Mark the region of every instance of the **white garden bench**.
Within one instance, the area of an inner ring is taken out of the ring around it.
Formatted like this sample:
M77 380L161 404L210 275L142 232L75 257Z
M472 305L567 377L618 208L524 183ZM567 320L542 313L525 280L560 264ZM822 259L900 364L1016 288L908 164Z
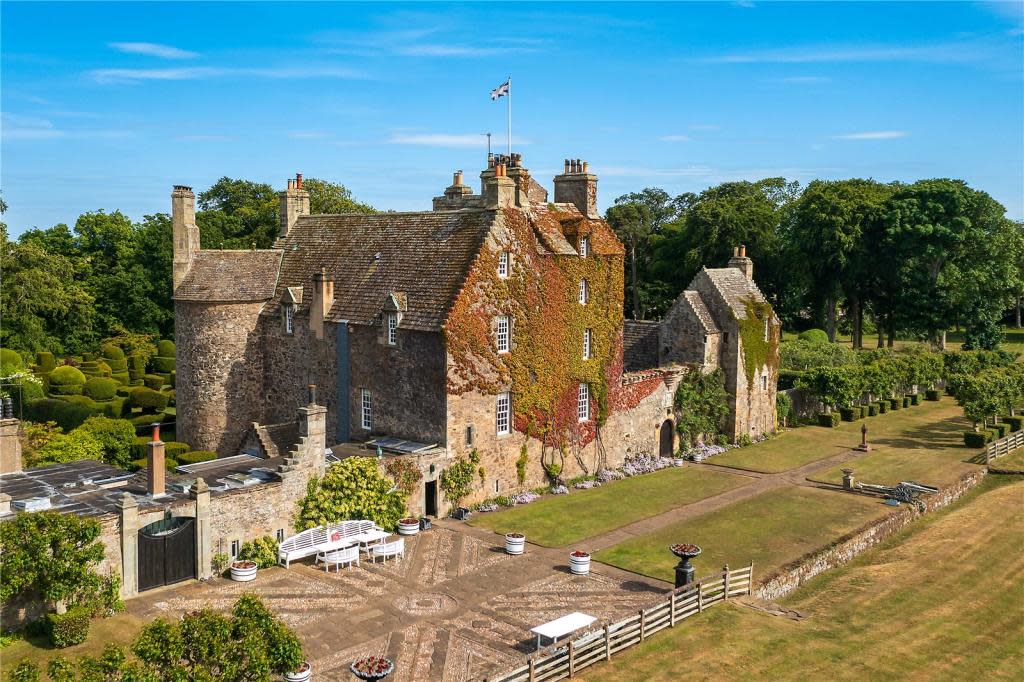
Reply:
M359 543L360 537L379 530L371 520L349 520L308 529L286 539L279 546L279 564L289 567L290 561L316 555L325 552L346 548Z
M339 572L342 565L350 565L354 562L358 567L360 560L360 553L358 545L347 548L325 552L318 554L314 563L323 562L324 564L325 572L329 572L330 566L334 565Z
M371 560L375 561L377 557L382 557L385 563L388 557L404 557L404 537L398 540L374 546L370 548L370 556Z

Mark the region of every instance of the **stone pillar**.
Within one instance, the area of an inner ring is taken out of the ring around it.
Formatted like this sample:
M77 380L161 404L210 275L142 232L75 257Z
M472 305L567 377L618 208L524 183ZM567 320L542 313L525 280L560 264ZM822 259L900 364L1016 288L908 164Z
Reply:
M323 477L325 470L326 428L326 407L315 404L315 386L310 385L310 404L298 409L299 436L306 439L306 453L300 453L303 465L314 467L316 477Z
M850 491L854 490L855 483L854 482L854 470L851 468L842 468L843 478L843 488Z
M0 517L11 514L11 502L12 498L9 494L5 493L0 493Z
M122 584L121 589L121 598L127 598L138 595L137 566L139 521L138 516L138 505L132 494L125 492L118 505L120 519L122 564L121 571Z
M198 477L191 489L190 496L195 502L196 536L196 563L197 577L202 580L213 575L212 561L213 550L212 543L212 533L210 517L210 490L203 477Z
M200 250L200 239L199 230L195 222L195 200L192 188L181 185L175 185L171 194L172 212L173 254L173 289L177 288L188 272L196 253Z
M285 237L301 215L310 215L310 196L307 190L302 188L302 174L297 174L295 179L288 179L286 190L279 193L279 237Z
M8 418L0 420L0 474L12 473L22 471L22 460L21 445L19 437L19 419Z
M163 441L158 440L158 432L153 436L157 439L149 442L147 445L148 450L147 457L147 491L149 495L155 498L165 495L165 478L166 474L165 459L165 445Z

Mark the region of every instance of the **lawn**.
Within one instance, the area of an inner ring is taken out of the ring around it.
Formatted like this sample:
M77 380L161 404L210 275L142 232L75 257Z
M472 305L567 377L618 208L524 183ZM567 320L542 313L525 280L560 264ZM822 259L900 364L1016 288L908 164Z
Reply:
M586 671L584 678L593 681L631 679L675 681L681 679L976 679L1015 680L1024 668L1024 584L1020 577L1024 570L1024 484L1019 477L991 477L955 505L919 521L847 565L816 577L782 603L806 617L799 621L770 616L741 606L721 606L650 638L646 642Z
M57 650L53 648L46 636L42 635L16 641L1 650L0 655L4 675L23 659L31 660L40 666L44 671L49 660L61 654L73 660L83 655L98 656L108 642L127 648L143 626L144 620L127 613L121 613L108 618L93 619L87 640L81 644Z
M898 410L852 422L841 422L837 428L806 426L787 431L774 438L755 445L730 451L708 461L717 465L769 473L778 473L829 457L851 448L860 442L860 429L862 424L867 424L869 441L880 450L903 453L937 446L955 448L957 441L960 445L959 458L967 458L968 452L962 446L961 431L970 427L952 398L944 397L938 402L923 401L919 406Z
M842 483L842 466L853 467L856 480L866 483L891 485L908 480L941 487L953 483L963 475L980 467L978 456L982 450L968 448L963 444L962 432L971 426L952 399L945 396L939 404L925 402L921 406L898 411L894 414L910 418L903 430L871 429L868 434L874 450L846 464L812 475L811 479L829 483ZM931 404L931 414L948 416L943 420L921 417ZM884 419L886 415L877 417L868 422Z
M993 460L990 465L991 469L1011 471L1020 471L1024 472L1024 446L1008 454Z
M753 482L750 478L690 467L667 469L610 483L588 490L572 490L568 495L548 496L535 502L503 511L476 515L471 523L500 533L515 532L525 533L527 541L550 547L560 547L607 532L628 524Z
M597 553L594 559L634 572L669 581L674 579L674 567L679 561L667 550L670 545L681 542L694 543L702 547L703 553L695 562L698 576L718 571L726 563L735 568L754 562L756 575L762 575L802 556L863 525L872 519L890 512L878 499L813 488L793 486L769 490L759 495L698 517L666 526L652 533L629 540Z

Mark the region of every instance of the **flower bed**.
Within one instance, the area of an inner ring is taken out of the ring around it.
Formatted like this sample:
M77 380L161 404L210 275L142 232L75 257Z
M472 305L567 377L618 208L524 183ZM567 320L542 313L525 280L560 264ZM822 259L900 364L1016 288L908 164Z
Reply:
M564 485L553 486L550 490L550 493L556 495L569 494L569 489Z
M528 504L535 501L541 497L537 494L530 491L515 494L512 499L516 505Z
M600 487L601 483L600 481L589 479L581 481L574 484L573 488L582 490Z

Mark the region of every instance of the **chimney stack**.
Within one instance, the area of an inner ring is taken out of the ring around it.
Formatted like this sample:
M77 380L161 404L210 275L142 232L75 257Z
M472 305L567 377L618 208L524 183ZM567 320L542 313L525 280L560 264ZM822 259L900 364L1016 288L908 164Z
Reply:
M554 203L570 203L575 205L581 213L591 218L600 218L597 206L597 176L589 173L589 163L578 159L566 159L564 163L564 172L554 178Z
M484 207L490 209L515 206L515 193L516 183L507 174L507 167L502 158L493 166L493 177L486 170L482 175L484 187Z
M310 328L314 333L317 339L323 339L326 318L334 302L334 281L326 272L325 268L321 267L320 272L314 275L312 291L313 295L310 303L309 318Z
M165 443L160 440L159 423L153 423L152 439L147 445L147 492L152 497L162 497L165 493Z
M6 417L0 420L0 474L14 473L22 471L23 466L21 441L19 437L19 431L20 423L18 419Z
M175 185L171 194L172 208L173 285L173 289L177 288L186 275L190 268L195 255L200 249L200 239L199 230L195 222L195 198L191 187L180 185Z
M745 245L741 245L734 248L733 256L728 262L728 267L735 268L741 270L748 279L753 280L753 263L751 259L746 256Z
M297 221L300 215L310 215L310 197L308 191L302 188L302 173L297 173L294 180L289 179L286 185L286 190L279 193L279 204L280 208L279 215L279 237L285 237Z

